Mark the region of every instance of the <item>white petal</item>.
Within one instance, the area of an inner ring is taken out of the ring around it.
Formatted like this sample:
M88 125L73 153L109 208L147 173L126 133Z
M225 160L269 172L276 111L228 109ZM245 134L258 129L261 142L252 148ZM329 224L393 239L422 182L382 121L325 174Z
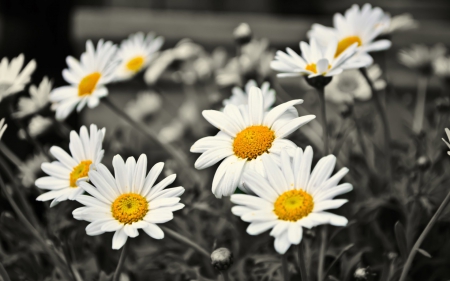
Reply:
M122 248L122 247L126 242L128 238L127 234L125 232L124 228L120 228L122 229L117 230L114 235L113 237L112 244L112 249L116 249L115 250Z
M148 226L144 228L142 228L149 236L155 239L163 239L164 237L164 233L161 229L160 227L155 224L148 224Z
M249 225L247 229L247 233L251 235L258 235L272 228L278 222L275 220L271 220L273 221L259 222L254 222Z

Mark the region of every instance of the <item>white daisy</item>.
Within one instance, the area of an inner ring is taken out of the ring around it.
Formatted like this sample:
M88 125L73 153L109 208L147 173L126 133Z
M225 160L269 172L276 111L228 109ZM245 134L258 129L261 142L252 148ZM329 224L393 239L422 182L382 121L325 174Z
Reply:
M433 60L433 68L434 72L437 76L441 78L448 79L450 78L450 57L446 56L442 56Z
M35 115L30 121L28 125L28 132L31 137L35 138L37 137L46 131L52 124L53 123L51 118L45 117L40 116L42 115ZM22 139L26 139L26 134L23 129L22 129L18 131L18 137Z
M450 140L450 130L447 128L445 128L445 131L448 139ZM443 138L442 139L448 147L450 150L450 143ZM446 152L449 154L447 155L450 155L450 151Z
M120 62L120 63L116 71L116 80L124 80L131 79L134 75L147 67L154 57L156 52L160 49L163 44L164 40L161 36L155 38L155 33L148 33L146 37L142 31L134 34L130 35L128 39L123 40L117 53L117 58Z
M41 153L33 155L31 158L29 158L19 166L18 165L19 173L19 177L17 178L21 179L23 186L28 188L30 187L35 183L37 174L41 171L41 165L45 162L50 160L43 154Z
M398 15L392 17L387 13L386 12L381 21L381 22L377 23L375 27L377 28L381 28L382 29L382 33L380 34L390 34L394 33L398 31L404 31L417 28L419 25L418 21L413 18L411 14L406 13Z
M437 60L443 58L447 50L443 44L436 44L435 46L431 47L421 44L416 44L407 49L403 49L399 51L398 56L399 62L408 67L412 69L417 70L422 73L426 75L430 75L433 69L433 63Z
M352 190L352 185L348 183L336 185L348 172L348 168L343 168L331 177L336 161L336 156L330 155L322 158L311 173L311 165L313 153L312 149L309 145L303 153L302 148L296 148L292 159L286 150L281 151L281 169L269 157L261 157L267 177L263 177L257 173L251 171L244 176L245 186L257 195L232 194L231 198L232 202L239 205L232 208L232 213L241 217L242 221L250 222L246 232L251 235L258 235L272 228L270 235L275 237L275 250L280 254L284 254L292 244L297 245L302 241L303 227L308 228L323 224L330 224L336 226L344 226L349 222L345 217L330 213L324 210L339 208L349 200L343 199L333 199L334 197Z
M0 141L7 127L7 124L5 122L5 118L2 118L0 121Z
M32 73L33 73L36 67L36 63L33 59L26 65L24 69L20 72L24 63L24 55L20 54L19 56L11 60L10 64L5 56L0 63L0 101L5 97L23 90L26 84L30 81Z
M300 127L314 119L314 115L298 117L298 112L293 106L304 101L299 99L290 101L277 106L268 112L264 110L264 100L261 90L254 86L250 91L248 97L248 106L242 105L238 107L232 104L227 105L223 111L207 110L201 112L207 121L220 130L217 135L203 138L194 143L190 152L202 153L195 163L196 169L203 169L211 166L224 159L216 171L212 185L212 191L217 198L232 195L237 186L244 191L248 191L242 184L242 174L249 170L254 170L264 175L261 159L261 155L267 154L274 161L279 163L279 154L284 147L296 148L295 144L285 138Z
M248 105L248 97L251 87L257 87L255 80L249 80L245 86L245 91L238 87L233 87L231 98L223 100L223 106L230 104L237 106L244 105ZM269 110L275 102L276 99L275 94L275 90L270 88L270 82L264 82L261 86L261 90L263 95L264 103L264 110Z
M136 99L128 102L125 106L125 111L129 116L135 120L139 121L143 121L147 117L154 114L161 108L162 102L161 96L152 91L142 91L137 94Z
M31 85L29 89L30 98L26 97L20 97L18 104L18 111L12 114L17 118L21 118L26 116L37 112L43 108L48 104L49 100L49 96L52 86L52 82L45 76L38 87Z
M112 42L100 40L97 45L96 50L91 40L86 41L86 51L81 56L81 62L69 55L66 60L69 68L62 71L63 77L70 85L57 88L50 93L50 100L56 103L56 118L60 120L64 119L76 108L78 112L82 110L86 104L91 108L96 107L99 103L99 99L108 95L108 89L104 86L115 79L115 69L117 64L112 62L117 48Z
M121 156L116 155L113 159L115 178L103 164L98 165L97 171L89 171L89 177L94 186L86 182L81 183L84 190L92 196L82 195L77 198L78 202L82 203L85 207L78 208L73 211L74 218L91 222L86 228L86 234L93 236L109 232L115 232L112 243L112 249L120 249L126 242L129 237L133 238L139 235L138 229L141 229L154 239L164 239L164 233L157 224L168 222L173 219L173 212L183 208L184 204L179 203L180 197L185 191L183 187L165 188L174 182L177 175L173 174L154 185L164 166L164 162L153 165L146 177L147 163L147 158L143 153L136 162L134 157L128 158L125 164Z
M373 59L367 53L369 52L385 50L391 47L391 42L385 39L374 41L382 32L383 28L376 28L376 25L383 21L384 14L383 10L378 7L374 8L369 4L363 5L361 9L355 4L343 15L339 13L335 13L333 20L334 28L330 28L319 24L314 24L308 34L309 38L315 38L321 45L325 46L336 39L338 43L335 55L336 57L354 44L357 43L357 55L353 57L350 61L359 61L366 64L365 66L369 66L373 63Z
M353 56L358 45L355 43L337 56L335 56L338 43L335 41L331 41L324 47L320 46L314 38L312 38L309 45L305 42L300 42L300 48L302 52L301 56L289 48L286 48L287 54L281 51L277 51L275 58L271 63L272 69L282 72L276 76L283 77L308 76L306 77L311 78L318 76L325 76L330 77L341 73L345 69L358 68L364 65L358 62L348 63L349 58Z
M59 147L55 146L50 148L50 153L58 160L51 163L43 163L41 168L48 176L37 179L35 183L38 188L51 190L37 197L37 201L45 201L52 200L51 207L64 200L73 200L84 191L80 186L80 182L89 180L88 173L96 168L102 159L104 154L104 150L102 150L102 143L105 133L105 129L98 130L96 125L90 125L90 136L86 127L82 125L79 136L75 131L71 131L69 147L71 155Z

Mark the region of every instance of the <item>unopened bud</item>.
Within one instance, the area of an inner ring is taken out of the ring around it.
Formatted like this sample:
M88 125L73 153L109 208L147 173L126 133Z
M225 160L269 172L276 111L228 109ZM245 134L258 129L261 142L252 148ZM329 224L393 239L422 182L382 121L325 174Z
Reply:
M416 164L418 168L422 170L426 170L430 165L430 163L429 159L425 156L421 156L416 160Z
M211 257L211 262L214 268L221 271L229 269L233 263L233 255L229 249L221 247L223 248L219 248L212 252Z
M331 82L332 78L333 77L328 77L320 75L315 77L309 78L306 76L305 75L306 81L310 86L311 86L317 89L321 89L328 85Z
M252 38L252 32L249 25L246 23L241 23L239 26L234 29L233 34L235 41L240 45L244 45L250 42Z
M357 268L354 274L355 279L360 280L367 280L369 273L367 268Z

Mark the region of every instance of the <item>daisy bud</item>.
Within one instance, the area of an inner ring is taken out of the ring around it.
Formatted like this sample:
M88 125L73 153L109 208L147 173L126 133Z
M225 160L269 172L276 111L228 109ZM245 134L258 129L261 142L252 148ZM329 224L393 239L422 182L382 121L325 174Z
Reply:
M229 269L233 263L233 255L231 251L226 248L222 247L223 248L219 248L212 252L211 257L211 262L214 268L221 271Z
M429 159L425 156L420 156L416 161L416 166L421 170L426 170L430 165L430 163Z
M241 23L239 26L234 29L233 34L235 40L238 45L244 45L250 42L252 38L252 32L249 25L246 23Z
M329 77L320 75L321 76L317 76L310 78L309 79L306 75L305 78L307 83L311 86L317 89L319 89L323 88L329 84L331 82L332 78L330 75Z
M367 280L369 274L368 269L369 268L357 268L354 274L355 279L360 280Z

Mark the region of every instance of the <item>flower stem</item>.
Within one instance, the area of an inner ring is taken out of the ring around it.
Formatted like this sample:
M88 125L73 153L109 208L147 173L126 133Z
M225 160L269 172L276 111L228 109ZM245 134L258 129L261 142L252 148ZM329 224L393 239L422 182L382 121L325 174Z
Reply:
M424 76L420 76L418 80L417 91L417 96L415 108L414 112L413 127L412 125L413 131L414 133L418 134L422 131L423 125L425 107L426 97L426 92L428 79Z
M287 254L283 254L285 255L281 255L282 269L282 270L284 281L288 281L290 280L289 277L288 263L287 258Z
M301 277L301 281L308 281L308 273L306 267L305 255L304 250L304 242L302 241L298 246L298 255L299 265Z
M224 270L226 271L221 271L221 275L223 276L223 280L225 281L229 281L230 280L228 270Z
M113 281L119 281L122 269L127 253L128 246L129 242L127 244L126 242L122 248L122 251L120 256L119 261L114 274Z
M320 234L321 237L320 238L321 240L319 252L318 270L317 275L318 276L317 280L322 280L323 278L324 264L326 247L327 241L327 237L328 229L325 224L325 226L322 227Z
M450 200L450 192L449 192L441 204L436 212L431 219L426 227L418 238L410 252L406 262L403 268L399 281L405 281L407 276L407 274L412 264L414 258L422 243L431 229L434 225L445 208L449 202Z
M329 152L329 144L328 131L326 115L326 111L325 92L325 87L318 87L316 88L318 93L321 105L321 115L322 129L324 141L324 155L327 155Z
M193 248L203 255L209 259L210 259L210 253L209 253L202 247L190 239L184 236L183 236L176 232L164 226L160 226L161 229L170 236L174 239L179 241Z
M12 163L17 167L19 167L23 165L23 163L20 158L17 157L4 143L0 141L0 152Z

